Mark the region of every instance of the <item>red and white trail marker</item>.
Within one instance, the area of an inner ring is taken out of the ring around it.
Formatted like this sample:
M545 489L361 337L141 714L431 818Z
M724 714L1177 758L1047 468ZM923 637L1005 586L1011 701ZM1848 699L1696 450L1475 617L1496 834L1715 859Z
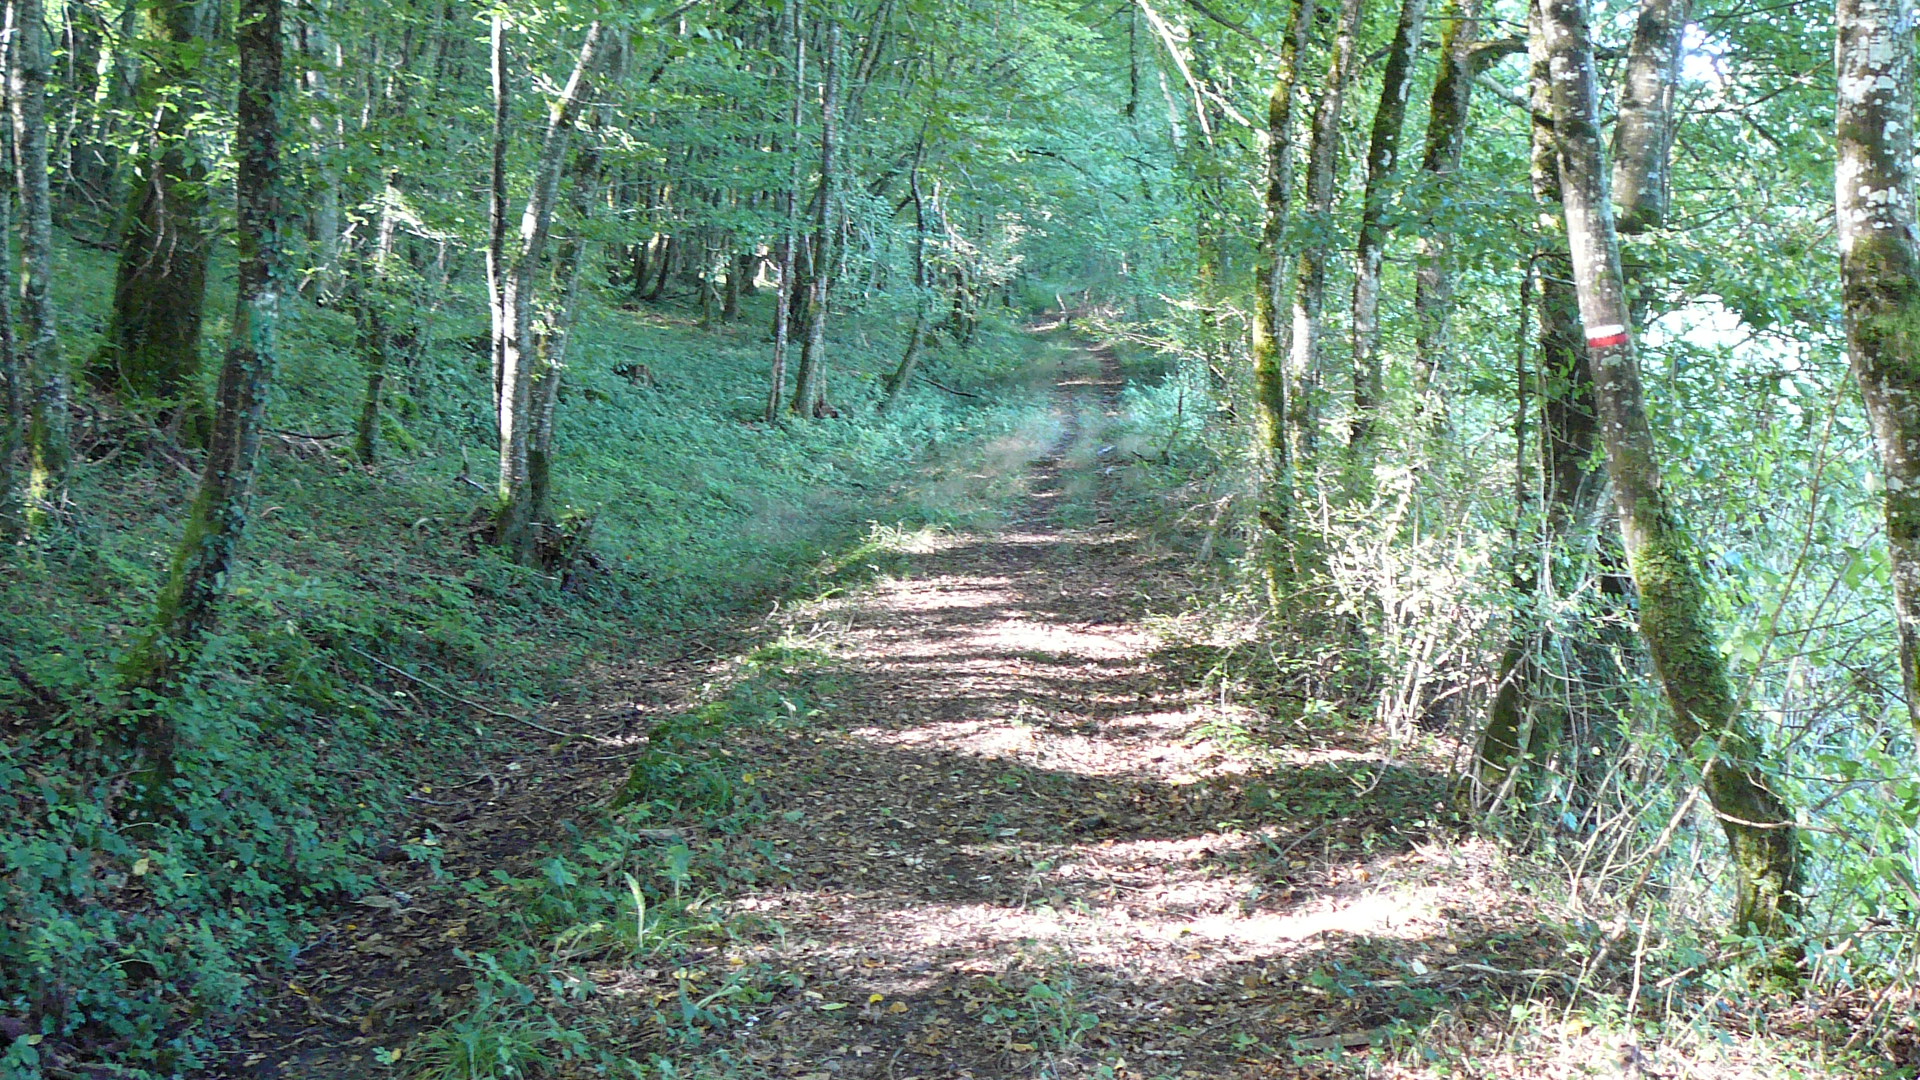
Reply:
M1607 324L1589 328L1587 332L1587 343L1590 348L1599 349L1625 344L1630 338L1626 327L1618 324Z

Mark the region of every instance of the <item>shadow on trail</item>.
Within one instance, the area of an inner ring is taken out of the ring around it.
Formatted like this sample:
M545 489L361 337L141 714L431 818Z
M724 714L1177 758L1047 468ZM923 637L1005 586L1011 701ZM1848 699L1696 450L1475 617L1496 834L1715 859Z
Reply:
M832 626L836 663L820 727L745 735L738 749L765 775L766 821L731 845L775 853L775 884L733 897L731 908L767 930L711 961L700 985L738 986L737 1005L661 1027L659 1047L718 1049L771 1075L824 1077L983 1077L1317 1075L1343 1042L1363 1044L1397 1022L1419 1026L1474 994L1548 995L1561 987L1542 971L1570 945L1560 928L1517 921L1493 902L1462 911L1440 876L1497 882L1493 855L1456 844L1444 770L1385 757L1361 742L1252 748L1237 733L1262 725L1203 691L1188 648L1159 642L1145 626L1155 606L1183 596L1184 580L1100 511L1099 456L1067 451L1086 436L1073 421L1068 411L1062 445L1035 469L1036 503L998 535L959 537L914 560L914 573L805 613ZM686 971L624 976L604 1007L643 1011L689 984ZM1086 528L1064 527L1069 488L1096 500ZM1112 364L1099 386L1112 406Z

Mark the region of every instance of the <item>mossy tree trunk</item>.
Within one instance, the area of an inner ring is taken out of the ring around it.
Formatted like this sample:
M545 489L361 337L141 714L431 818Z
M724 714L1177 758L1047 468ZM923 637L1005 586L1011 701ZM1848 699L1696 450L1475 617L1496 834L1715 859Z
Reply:
M400 198L398 174L389 172L384 177L371 250L363 255L349 285L356 324L357 349L366 368L366 385L355 428L354 453L362 465L374 465L378 459L383 400L394 348L393 257Z
M162 423L178 423L185 442L204 443L205 407L197 382L201 366L201 338L209 259L207 168L203 153L191 144L190 121L201 112L195 73L212 27L215 7L204 0L162 0L150 14L163 41L143 95L158 113L139 181L133 189L123 219L107 341L89 371L93 381L137 400L158 403Z
M1318 240L1307 244L1298 257L1296 284L1292 300L1292 326L1287 377L1289 458L1297 470L1309 468L1317 450L1317 388L1322 378L1322 340L1330 242ZM1343 0L1335 37L1315 110L1308 153L1305 213L1315 226L1331 236L1344 93L1354 65L1355 42L1365 0Z
M1884 485L1884 507L1898 627L1898 646L1909 719L1920 734L1920 251L1917 247L1912 125L1914 121L1914 0L1840 0L1837 11L1839 88L1837 126L1839 156L1836 185L1845 321L1852 367L1868 409Z
M1552 122L1551 71L1538 3L1529 6L1530 180L1536 215L1535 247L1530 266L1535 327L1533 372L1516 374L1523 427L1530 380L1537 385L1541 411L1540 461L1544 490L1538 531L1527 537L1524 504L1515 507L1524 528L1516 529L1515 585L1522 595L1536 601L1542 589L1555 594L1555 562L1596 508L1601 485L1592 477L1597 431L1563 210L1557 145ZM1550 742L1556 718L1540 715L1547 705L1539 691L1544 672L1537 660L1551 645L1550 631L1529 610L1521 610L1500 662L1495 691L1477 748L1474 774L1484 799L1496 799L1501 793L1525 795L1530 764L1525 755L1541 753ZM1530 566L1522 549L1530 538L1536 554Z
M1387 55L1382 92L1370 134L1360 223L1357 235L1351 322L1353 371L1352 416L1349 425L1349 446L1361 451L1371 443L1383 397L1383 379L1380 360L1381 330L1379 314L1387 230L1386 220L1390 187L1398 162L1407 105L1414 79L1416 54L1425 20L1427 0L1403 0Z
M25 336L20 365L26 390L26 441L29 458L25 514L29 529L43 531L64 502L71 460L68 376L59 354L57 321L50 291L54 260L46 101L51 60L44 0L15 0L15 43L8 53L11 61L11 105L21 202L21 311Z
M550 553L558 550L560 524L553 510L552 476L557 430L557 409L574 322L578 313L585 268L591 256L589 241L595 205L603 186L602 155L597 133L608 124L604 108L596 110L593 134L574 155L568 202L570 227L554 259L551 308L541 321L532 425L529 443L529 480L531 515L539 529L549 530L556 543L547 546Z
M280 296L287 283L282 248L289 207L284 195L280 153L283 101L281 0L240 0L236 29L239 60L239 98L236 129L237 281L232 331L219 378L207 459L183 537L158 601L153 626L127 659L123 673L128 686L153 695L163 694L211 630L249 520L248 508L276 354ZM142 724L140 746L150 765L146 776L149 802L165 806L177 763L177 732L157 710Z
M16 341L13 305L13 265L11 257L0 257L0 541L11 540L23 531L25 523L15 462L21 451L26 418L27 383ZM15 4L10 0L0 6L0 81L0 91L10 95ZM0 241L11 242L17 174L12 168L0 167ZM0 163L13 161L12 125L0 125Z
M1788 941L1801 908L1802 852L1792 814L1765 779L1763 745L1743 719L1707 615L1707 596L1699 559L1667 498L1642 392L1608 189L1586 0L1542 0L1543 26L1550 65L1563 201L1602 437L1629 563L1640 601L1640 625L1670 708L1675 739L1702 769L1701 783L1727 837L1734 878L1736 932L1757 934L1771 943L1773 964L1784 972L1793 969L1801 953Z
M1285 367L1288 327L1283 315L1288 254L1284 245L1292 207L1295 163L1294 114L1300 65L1311 35L1318 0L1292 0L1278 60L1278 70L1268 100L1263 221L1255 272L1255 311L1251 329L1255 416L1255 455L1261 474L1262 502L1279 523L1289 522L1292 499L1291 463L1287 435L1288 387Z
M491 381L496 414L505 408L503 376L505 343L508 331L504 306L508 220L508 156L510 148L511 89L507 71L508 60L504 11L496 10L490 19L489 64L492 110L491 152L488 197L489 228L485 267L489 305Z
M1519 47L1511 42L1481 42L1480 0L1451 0L1443 18L1439 68L1430 97L1429 116L1421 166L1426 182L1440 190L1459 170L1464 153L1475 81L1489 64ZM1451 235L1447 227L1429 223L1418 238L1415 265L1413 384L1415 415L1427 417L1431 425L1444 423L1444 412L1432 398L1434 380L1450 349L1450 326L1454 303L1454 272Z

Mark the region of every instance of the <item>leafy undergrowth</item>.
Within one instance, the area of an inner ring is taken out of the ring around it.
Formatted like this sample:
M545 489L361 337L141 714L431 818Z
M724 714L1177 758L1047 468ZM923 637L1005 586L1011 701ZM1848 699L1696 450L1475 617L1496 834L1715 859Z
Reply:
M834 346L843 420L770 427L756 420L766 357L757 322L704 333L673 314L592 310L579 336L562 409L556 486L586 553L551 576L507 564L477 543L470 525L483 506L490 445L485 355L469 351L476 313L446 313L431 354L394 386L378 467L350 463L346 450L360 382L346 316L309 306L288 319L286 352L251 532L218 635L172 697L154 702L124 701L113 672L144 622L193 489L196 456L109 406L85 418L66 521L40 546L16 548L0 566L0 813L12 826L0 844L0 1034L0 1075L68 1074L97 1062L164 1075L206 1064L210 1035L275 987L315 947L316 918L374 890L380 862L437 859L435 830L416 819L435 807L434 787L506 752L581 694L579 679L609 657L682 657L744 613L823 578L819 552L854 548L880 518L912 528L991 513L991 484L971 503L925 486L923 461L1014 438L1043 420L1029 381L1046 367L1047 347L1007 328L987 335L971 353L933 358L941 377L982 397L920 393L884 420L871 417L877 379L902 347L895 335L849 319ZM143 814L126 798L135 761L122 749L142 708L162 709L184 737L173 814ZM65 253L68 310L84 310L112 269L94 253ZM836 570L848 580L870 571L863 561ZM76 327L72 355L88 351Z

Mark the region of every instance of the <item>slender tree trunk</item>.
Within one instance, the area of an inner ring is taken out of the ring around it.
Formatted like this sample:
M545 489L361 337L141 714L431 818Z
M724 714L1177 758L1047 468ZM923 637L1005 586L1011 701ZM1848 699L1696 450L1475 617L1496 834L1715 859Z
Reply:
M569 201L572 230L560 247L554 266L554 301L538 345L540 367L536 381L529 447L529 497L532 519L553 534L550 554L559 554L560 527L552 506L552 469L557 427L557 408L573 326L578 312L585 266L591 257L587 237L604 179L598 133L607 126L606 108L595 109L594 134L574 155Z
M91 379L134 398L160 402L163 423L179 419L186 442L204 444L205 406L196 383L201 367L202 324L211 243L207 230L207 167L200 152L190 144L189 122L198 114L192 99L160 105L142 181L134 190L124 220L106 345L91 366ZM166 42L160 63L149 73L147 99L156 103L162 93L194 94L197 60L206 47L215 11L203 0L164 0L153 13Z
M1676 124L1674 104L1683 52L1683 34L1690 15L1691 0L1641 0L1629 51L1612 144L1611 192L1620 234L1636 234L1663 227L1670 201L1669 161Z
M928 236L928 224L921 182L921 169L925 148L926 126L924 122L916 145L914 162L909 177L910 195L915 208L916 227L914 257L915 317L903 358L886 381L886 393L880 407L883 412L893 408L903 396L912 379L926 342L927 330L931 315L931 287L927 267L926 252Z
M829 409L825 392L826 345L825 340L834 256L834 231L837 209L837 153L838 71L840 57L841 29L836 21L828 26L822 105L821 178L816 207L815 233L812 243L812 263L805 304L805 334L791 409L796 415L822 417Z
M646 298L649 303L657 304L663 302L680 243L678 236L669 234L661 237L657 247L657 257L658 261L654 282Z
M248 507L261 438L266 402L275 364L280 295L286 278L282 249L288 205L284 197L280 158L283 98L281 0L240 0L236 27L239 61L239 102L236 131L237 245L238 280L231 336L220 375L207 460L183 538L158 601L154 625L130 656L124 672L128 686L160 694L209 633L248 522ZM168 785L177 772L177 733L157 709L142 723L141 748L149 762L147 799L160 806L168 803Z
M719 263L719 272L724 274L725 278L721 309L721 322L726 323L736 322L740 317L740 303L743 292L742 271L744 261L733 251L734 235L730 231L724 234Z
M1539 382L1542 414L1541 439L1544 520L1535 544L1540 564L1529 569L1517 549L1515 580L1521 591L1532 597L1543 587L1552 590L1553 558L1592 514L1601 486L1591 474L1598 438L1563 209L1557 144L1552 119L1552 76L1539 3L1529 9L1530 110L1530 177L1536 216L1535 248L1530 265L1537 331L1534 366ZM1524 787L1509 780L1524 765L1522 756L1544 748L1550 727L1538 713L1541 670L1534 657L1544 650L1546 629L1523 615L1502 657L1495 692L1476 753L1476 777L1484 795L1508 790L1524 794ZM1518 376L1519 428L1525 427L1526 372Z
M795 291L797 212L802 179L800 148L803 117L806 46L803 21L804 0L788 0L794 55L788 128L789 178L781 199L782 221L776 255L778 278L776 285L770 389L765 414L766 423L772 424L778 418L785 390L785 374L790 346L793 299Z
M12 50L12 109L22 208L21 234L21 294L25 339L22 359L27 391L27 444L30 468L26 490L28 527L42 531L65 498L71 455L69 424L69 381L59 354L56 317L50 293L53 264L53 249L46 98L50 59L43 0L16 0L16 45Z
M1327 276L1327 245L1315 244L1300 252L1292 308L1291 354L1288 362L1289 458L1297 468L1305 468L1314 456L1317 437L1317 387L1322 377L1323 316ZM1308 156L1306 213L1312 220L1331 228L1344 91L1353 66L1356 35L1365 0L1343 0L1340 19L1315 114Z
M27 384L14 335L12 259L0 251L0 541L10 540L19 535L26 525L14 464L20 452L26 417ZM13 230L13 207L19 175L7 164L14 160L11 124L0 130L0 242L10 244ZM6 96L4 112L11 114L12 71L15 18L15 0L7 0L0 8L0 93Z
M502 278L501 329L505 339L497 346L501 361L499 426L500 454L495 541L518 561L527 562L533 555L533 508L528 478L534 360L533 337L534 290L564 172L571 132L605 46L606 31L597 21L588 28L573 71L558 101L552 106L549 123L536 161L533 182L522 216L513 261Z
M1440 53L1440 67L1432 92L1422 165L1428 184L1441 191L1461 166L1471 109L1474 81L1487 65L1505 52L1504 48L1481 43L1480 0L1450 0ZM1454 290L1449 230L1430 223L1422 232L1417 245L1414 306L1416 341L1413 368L1416 415L1428 416L1433 380L1449 349ZM1437 411L1430 414L1436 420L1443 419Z
M373 465L378 460L382 402L393 350L391 270L400 194L397 174L388 173L381 193L374 242L351 284L359 350L367 367L366 387L355 429L354 453L362 465Z
M1279 58L1279 69L1269 96L1263 225L1255 272L1255 317L1252 324L1252 358L1254 381L1256 454L1262 474L1265 500L1283 520L1292 497L1287 432L1288 390L1285 363L1288 328L1284 319L1285 235L1291 210L1295 164L1293 117L1300 64L1312 31L1318 0L1293 0Z
M1369 143L1361 219L1357 236L1351 331L1353 348L1353 411L1349 426L1349 447L1359 449L1370 443L1382 403L1383 383L1379 351L1381 340L1379 311L1385 243L1387 238L1386 213L1390 186L1397 164L1407 105L1415 74L1415 56L1424 24L1427 0L1403 0L1387 59L1381 99L1374 118Z
M1790 810L1765 781L1762 744L1744 722L1707 615L1706 589L1695 552L1667 498L1641 389L1606 174L1586 0L1543 0L1544 26L1552 74L1555 128L1560 155L1563 200L1603 442L1629 562L1640 599L1640 626L1668 700L1676 741L1701 761L1703 786L1727 837L1735 876L1735 930L1759 934L1774 944L1773 964L1784 972L1793 970L1801 953L1786 940L1801 909L1801 850Z
M1837 122L1839 158L1836 186L1845 318L1852 367L1870 414L1884 485L1884 506L1898 628L1898 645L1909 718L1920 734L1920 251L1917 247L1913 158L1914 0L1840 0L1837 11L1839 91Z
M343 200L340 161L345 149L344 131L341 118L316 109L307 122L313 138L308 225L313 245L311 275L302 283L303 291L314 287L322 297L331 295L338 288L341 270ZM310 95L322 101L345 88L329 83L330 74L338 77L342 68L342 53L321 28L305 22L298 31L305 59L300 77ZM323 22L329 17L328 0L308 0L310 13ZM380 71L377 36L371 43L375 51L369 71ZM370 94L376 79L368 78Z
M503 382L504 350L509 331L504 303L505 291L505 247L508 228L508 186L507 163L509 149L511 101L508 78L504 15L496 10L490 21L489 53L493 115L489 193L489 235L486 263L490 322L491 372L494 405L497 413L506 408L505 387Z

